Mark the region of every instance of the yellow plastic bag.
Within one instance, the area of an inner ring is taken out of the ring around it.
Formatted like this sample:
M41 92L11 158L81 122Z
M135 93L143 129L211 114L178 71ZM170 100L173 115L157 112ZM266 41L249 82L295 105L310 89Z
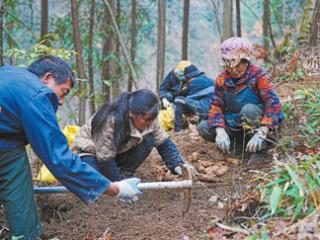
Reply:
M158 119L159 122L161 127L166 131L167 131L174 128L174 112L173 107L169 107L165 110L162 110L159 112Z
M42 165L42 166L35 180L38 181L46 183L53 183L57 180L55 178L45 165ZM64 133L68 141L68 144L70 147L73 142L78 131L79 131L80 127L75 125L66 125L64 129L63 128L63 133Z
M69 146L71 146L75 138L75 135L76 137L78 130L79 132L80 127L75 125L66 125L64 129L63 128L63 133L64 133L68 141Z
M42 166L37 176L34 180L41 182L48 183L50 184L55 182L56 180L54 176L52 174L47 168L45 165L42 165Z

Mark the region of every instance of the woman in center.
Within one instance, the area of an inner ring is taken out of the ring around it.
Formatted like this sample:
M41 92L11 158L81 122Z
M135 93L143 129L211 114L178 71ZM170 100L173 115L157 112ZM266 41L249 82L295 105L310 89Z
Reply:
M122 179L132 177L135 171L143 162L148 156L154 147L156 147L167 167L173 174L181 175L184 162L178 151L176 146L160 126L158 122L157 117L159 110L159 103L156 95L152 91L144 89L131 92L123 92L114 103L103 105L82 127L79 131L71 148L80 155L82 160L86 162L99 171L112 181L118 181Z

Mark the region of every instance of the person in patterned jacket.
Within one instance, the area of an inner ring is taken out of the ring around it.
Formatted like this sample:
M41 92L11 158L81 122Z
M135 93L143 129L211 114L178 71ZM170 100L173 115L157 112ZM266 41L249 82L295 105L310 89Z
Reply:
M140 166L150 153L154 146L156 147L167 167L173 174L181 175L183 167L185 163L180 155L176 146L160 126L158 122L157 117L159 110L159 105L157 97L151 90L144 89L132 92L123 92L114 103L103 105L83 126L78 132L72 147L73 150L78 153L83 161L89 164L100 172L105 176L112 181L117 181L131 177L134 173L136 169Z
M221 51L225 69L216 79L215 84L215 90L210 109L209 118L207 122L203 122L198 126L199 134L206 139L210 141L215 141L216 145L225 153L230 153L230 144L239 141L243 141L244 131L246 138L245 143L247 152L259 152L267 148L267 143L266 139L268 134L276 131L284 118L284 114L278 96L271 83L271 78L265 70L251 62L252 46L248 39L237 37L233 37L224 41L221 45ZM246 131L246 125L250 130Z

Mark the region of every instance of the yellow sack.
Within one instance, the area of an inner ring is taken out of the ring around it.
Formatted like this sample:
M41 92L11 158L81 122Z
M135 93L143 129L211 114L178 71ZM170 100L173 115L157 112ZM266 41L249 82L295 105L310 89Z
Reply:
M166 131L167 131L174 128L174 111L173 107L169 107L165 110L162 110L159 112L158 119L159 122L161 127Z
M57 180L55 178L45 165L42 165L37 177L34 179L37 181L48 183L53 183ZM79 131L80 127L75 125L66 125L64 129L63 128L63 133L64 133L68 141L68 144L70 147L73 142L78 131Z
M39 172L37 177L34 180L41 182L48 183L53 183L57 180L55 178L47 168L45 165L42 165L42 166Z
M63 133L64 133L68 141L69 146L71 146L74 140L76 135L80 128L79 126L73 125L66 125L64 129L63 128Z

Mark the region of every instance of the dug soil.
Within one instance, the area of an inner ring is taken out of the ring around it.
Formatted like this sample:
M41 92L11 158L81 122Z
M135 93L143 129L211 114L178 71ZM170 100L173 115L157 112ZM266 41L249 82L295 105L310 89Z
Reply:
M244 182L247 174L246 168L243 167L239 160L231 158L227 159L216 148L213 143L209 143L199 137L192 127L178 135L172 136L185 160L191 162L197 169L203 171L199 175L207 181L194 180L194 186L192 192L192 199L189 211L183 217L184 203L189 200L183 196L183 192L179 190L146 190L137 203L131 204L125 204L114 198L104 196L92 205L86 205L70 194L43 195L36 198L40 209L44 232L43 240L55 238L62 239L94 239L102 236L106 231L115 239L167 239L208 239L207 231L212 222L225 216L225 206L231 201L240 196L244 189L240 189L240 186L245 186ZM166 180L180 180L167 172L156 149L138 170L136 174L144 182ZM220 166L215 169L211 166Z

